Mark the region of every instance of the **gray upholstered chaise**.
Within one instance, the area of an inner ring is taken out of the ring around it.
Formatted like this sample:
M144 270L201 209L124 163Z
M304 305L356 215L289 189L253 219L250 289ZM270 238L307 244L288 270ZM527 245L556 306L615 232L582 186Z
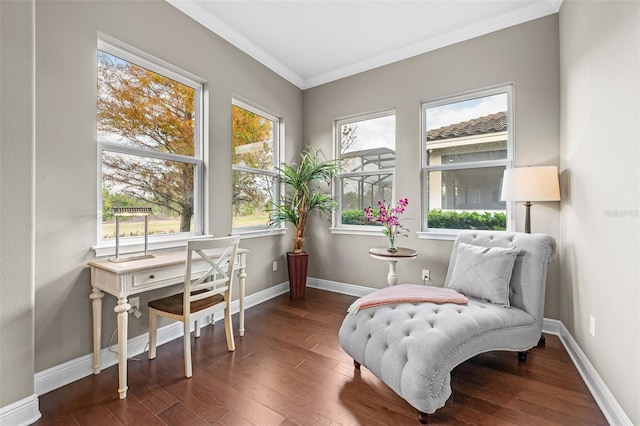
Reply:
M339 339L344 350L352 357L357 368L362 364L419 411L418 416L421 422L426 422L426 414L431 414L444 405L451 394L450 371L459 364L480 353L497 350L518 351L521 360L525 360L527 350L537 345L541 339L547 266L555 247L555 240L548 235L484 231L462 231L455 241L445 283L448 287L456 261L457 246L462 242L476 246L509 248L514 247L519 249L510 279L509 307L469 297L468 305L421 303L401 303L359 310L355 316L347 315L339 331Z

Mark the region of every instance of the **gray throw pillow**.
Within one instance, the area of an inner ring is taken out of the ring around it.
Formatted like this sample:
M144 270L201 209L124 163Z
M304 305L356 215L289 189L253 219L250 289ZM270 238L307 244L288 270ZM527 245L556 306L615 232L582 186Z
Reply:
M515 260L519 252L519 248L481 247L460 242L457 246L456 251L455 264L447 287L454 289L468 296L489 301L489 302L509 307L509 284Z

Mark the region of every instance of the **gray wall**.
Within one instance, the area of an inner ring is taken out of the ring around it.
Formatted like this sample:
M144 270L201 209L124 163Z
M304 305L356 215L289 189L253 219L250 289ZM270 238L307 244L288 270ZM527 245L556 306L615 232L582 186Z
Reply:
M425 101L462 92L513 82L514 102L515 166L557 165L559 161L559 81L558 16L551 16L497 32L304 91L304 141L328 153L332 153L332 124L334 119L350 115L396 108L396 146L397 150L396 183L397 197L408 197L410 203L404 217L408 219L405 224L412 232L420 229L420 104ZM309 275L318 278L380 288L386 285L387 264L369 257L368 248L386 244L380 237L331 234L327 226L313 226L306 240L313 259ZM452 241L419 240L414 232L410 238L402 238L399 244L418 250L417 260L398 263L399 282L420 282L422 268L430 269L434 284L443 285L452 245ZM532 230L559 237L559 203L540 203L532 208ZM560 265L556 262L551 266L548 280L545 316L559 319L560 305L558 278ZM524 206L517 205L516 229L523 230Z
M34 182L33 79L34 66L33 57L33 6L32 2L2 1L0 7L0 162L0 408L34 394L34 271L34 222Z
M640 187L640 2L570 2L563 2L560 15L561 85L561 135L562 211L561 255L562 259L561 290L562 309L560 317L634 424L640 424ZM589 333L589 315L596 319L595 337Z
M33 48L33 2L0 1L0 88L1 92L0 201L0 408L33 394L33 373L91 353L90 285L86 262L91 258L96 230L95 51L98 30L170 62L209 81L210 123L209 232L220 235L230 232L230 95L235 92L283 115L286 125L287 161L306 143L332 153L332 119L348 115L392 108L397 108L398 195L409 196L408 225L413 231L419 228L419 102L495 84L514 82L516 165L561 164L563 203L536 203L533 213L533 231L551 233L562 243L559 258L550 270L545 316L562 319L635 424L640 423L638 360L640 356L639 233L638 216L615 216L614 211L638 212L640 192L638 133L640 86L638 2L565 2L560 13L560 33L557 16L548 17L302 92L163 2L36 2L36 52ZM382 244L381 238L332 234L317 217L308 232L306 249L313 255L309 276L381 288L385 285L386 265L368 258L368 247ZM248 294L287 280L285 268L271 273L271 262L277 258L283 266L284 253L290 248L289 236L243 240L242 245L249 249ZM442 284L452 244L446 241L418 240L415 235L401 243L418 249L419 259L399 265L400 281L418 281L421 268L430 268L434 282ZM112 297L106 296L104 309L105 345L110 325L115 327ZM31 90L34 52L36 56L36 115ZM596 317L596 338L588 334L588 315ZM523 229L523 208L517 205L517 229ZM142 333L133 319L131 334Z
M128 2L36 2L36 162L35 182L36 186L35 353L35 370L40 371L90 353L92 345L89 271L85 264L93 258L92 246L96 244L97 215L96 76L96 45L99 31L166 61L208 81L209 105L208 194L208 232L218 236L231 233L231 94L240 95L282 115L285 123L286 151L290 157L301 148L302 94L300 90L163 1ZM282 259L290 244L286 235L242 240L241 247L249 249L247 275L247 295L288 280ZM103 348L107 343L116 324L114 313L115 297L105 296L103 310ZM143 333L147 327L140 321L130 316L130 337ZM172 291L167 290L140 295L144 312L148 299ZM273 259L279 259L281 267L275 274L271 267Z

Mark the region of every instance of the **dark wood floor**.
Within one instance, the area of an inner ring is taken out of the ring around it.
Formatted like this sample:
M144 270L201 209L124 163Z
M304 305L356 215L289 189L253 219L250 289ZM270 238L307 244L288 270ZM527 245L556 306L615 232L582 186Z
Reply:
M151 362L143 354L140 361L129 360L129 390L127 400L118 400L116 366L41 396L39 400L42 416L37 425L263 425L417 425L415 410L363 367L360 372L354 370L352 361L340 348L337 333L347 307L356 298L308 288L305 300L291 300L284 295L247 310L245 337L236 337L236 352L227 352L222 323L203 329L202 336L193 343L193 377L186 380L183 375L181 338L158 348L157 358ZM603 425L607 423L557 337L546 336L546 347L531 349L526 363L519 363L516 354L511 352L493 352L478 356L457 367L452 373L453 399L429 418L429 424L486 425Z

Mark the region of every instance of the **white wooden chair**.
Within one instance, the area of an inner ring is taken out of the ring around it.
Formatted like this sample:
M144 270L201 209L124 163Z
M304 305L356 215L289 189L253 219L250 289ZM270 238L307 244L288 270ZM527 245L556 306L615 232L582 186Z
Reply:
M240 238L239 236L224 237L203 240L187 241L186 264L183 293L177 294L148 302L149 312L149 359L154 359L156 355L157 321L160 315L174 320L183 322L184 330L184 358L185 374L187 378L192 376L190 325L195 321L194 334L196 338L200 336L200 326L199 321L210 314L213 321L213 312L217 305L224 303L224 320L227 344L229 352L235 350L230 310L233 265ZM217 249L217 255L212 259L204 250ZM200 256L193 259L194 252Z

